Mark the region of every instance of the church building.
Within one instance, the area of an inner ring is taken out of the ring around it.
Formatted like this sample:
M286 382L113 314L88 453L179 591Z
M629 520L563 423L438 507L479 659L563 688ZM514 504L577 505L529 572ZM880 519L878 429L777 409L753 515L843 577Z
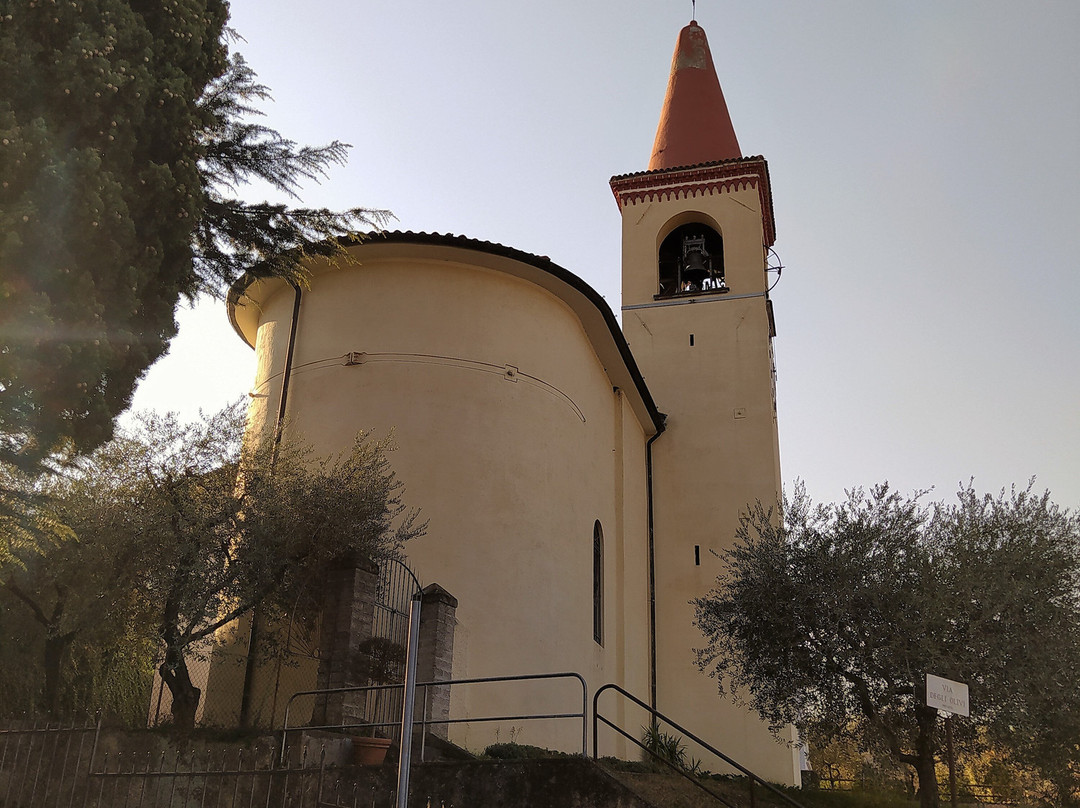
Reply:
M798 783L797 750L773 737L757 716L718 695L715 681L697 669L694 649L704 644L689 601L708 592L722 568L714 551L731 545L742 509L757 501L776 502L781 488L772 343L775 327L769 294L768 254L775 235L767 162L741 154L703 29L693 21L680 31L652 154L645 169L614 177L610 186L622 218L622 325L599 294L574 273L540 256L463 236L413 232L380 232L349 248L355 262L312 262L310 287L299 290L280 280L252 280L229 297L229 318L257 356L249 429L264 433L275 430L283 406L286 425L323 454L348 448L359 431L394 436L393 468L429 524L427 534L404 547L407 563L424 587L436 583L453 617L443 673L455 679L568 671L581 674L591 695L605 683L617 683L770 781ZM581 692L561 681L453 688L448 706L450 740L475 750L498 739L574 751L581 748L581 725L573 722L481 722L480 717L580 709ZM601 730L601 754L637 755L623 740ZM614 700L611 709L635 736L646 719Z

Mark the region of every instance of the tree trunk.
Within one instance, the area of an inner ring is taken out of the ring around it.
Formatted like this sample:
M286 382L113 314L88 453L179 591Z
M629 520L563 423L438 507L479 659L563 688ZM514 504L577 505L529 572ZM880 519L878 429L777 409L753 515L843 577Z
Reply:
M916 752L917 762L915 766L918 777L918 793L920 801L920 808L939 808L940 800L935 758L936 746L935 732L937 721L937 709L920 705L915 710L919 730L916 742Z
M920 759L917 768L919 786L918 791L920 802L920 808L939 808L940 803L939 794L939 789L936 772L936 762L932 756L928 759Z
M182 731L188 732L194 729L197 709L202 692L192 683L183 653L185 645L184 639L178 628L179 614L179 599L171 596L166 600L164 619L161 625L160 635L166 647L165 657L159 668L159 673L163 681L169 689L172 699L171 713L174 727Z
M242 690L239 720L240 727L245 729L251 727L251 706L254 687L254 682L257 669L257 657L259 642L259 633L261 621L261 610L257 604L251 611L251 619L245 668Z
M59 635L48 634L45 639L44 650L44 682L43 707L48 714L55 717L59 715L60 687L64 659L74 638L74 633Z
M158 672L173 698L173 726L181 731L188 732L195 728L195 714L199 709L199 700L202 695L202 690L192 684L187 661L184 657L184 649L187 645L185 636L179 631L180 609L179 597L175 595L179 584L175 580L173 590L165 600L165 613L161 622L161 638L165 646L165 658L162 662Z
M159 673L163 681L169 689L172 699L171 711L174 728L187 732L194 729L197 711L202 691L192 683L186 663L181 650L170 646L166 653L166 658L159 668Z

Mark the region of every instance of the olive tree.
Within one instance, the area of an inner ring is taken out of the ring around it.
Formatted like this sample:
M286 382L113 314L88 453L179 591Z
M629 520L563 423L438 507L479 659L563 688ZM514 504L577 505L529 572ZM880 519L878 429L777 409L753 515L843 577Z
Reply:
M182 423L173 415L144 415L136 426L85 459L72 479L55 491L55 514L67 518L73 537L39 553L41 564L29 558L20 567L0 565L0 586L15 594L28 610L45 618L54 651L43 665L58 682L63 651L87 625L86 617L102 618L112 610L130 631L151 638L160 649L157 670L171 694L173 723L184 730L193 727L201 695L188 670L188 659L220 629L257 606L269 615L295 607L300 589L310 585L338 560L359 555L377 558L399 551L403 542L424 532L416 510L408 510L401 501L402 487L388 464L392 443L359 437L349 451L325 458L298 444L243 443L243 413L235 406L191 423Z
M942 745L937 711L925 704L925 675L930 673L969 684L972 716L961 725L1008 742L1016 755L1055 780L1063 803L1072 798L1080 755L1074 721L1061 720L1058 710L1076 716L1080 702L1070 671L1080 658L1080 530L1077 519L1028 487L982 497L970 486L961 489L954 504L924 505L920 494L907 498L881 484L868 491L854 489L842 503L813 506L801 486L777 508L757 506L742 518L734 547L724 555L726 569L711 592L696 601L696 620L706 639L698 661L718 679L722 693L747 692L750 705L775 727L789 723L856 736L866 748L883 750L916 772L923 808L938 805L937 761ZM1043 753L1056 749L1055 761Z

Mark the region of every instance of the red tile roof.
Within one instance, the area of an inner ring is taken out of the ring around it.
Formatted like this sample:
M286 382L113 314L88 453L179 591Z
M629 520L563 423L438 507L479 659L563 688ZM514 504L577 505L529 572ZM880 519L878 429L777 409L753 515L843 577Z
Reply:
M713 62L704 30L693 21L680 31L672 62L668 86L648 170L660 170L740 158L742 155Z

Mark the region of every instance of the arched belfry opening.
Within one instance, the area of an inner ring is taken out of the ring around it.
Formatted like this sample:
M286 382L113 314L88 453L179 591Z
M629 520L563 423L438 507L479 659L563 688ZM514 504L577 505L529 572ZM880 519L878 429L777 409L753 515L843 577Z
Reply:
M725 281L723 241L721 234L708 225L700 223L688 223L675 228L662 242L658 251L658 289L657 298L691 295L725 293L729 290Z

